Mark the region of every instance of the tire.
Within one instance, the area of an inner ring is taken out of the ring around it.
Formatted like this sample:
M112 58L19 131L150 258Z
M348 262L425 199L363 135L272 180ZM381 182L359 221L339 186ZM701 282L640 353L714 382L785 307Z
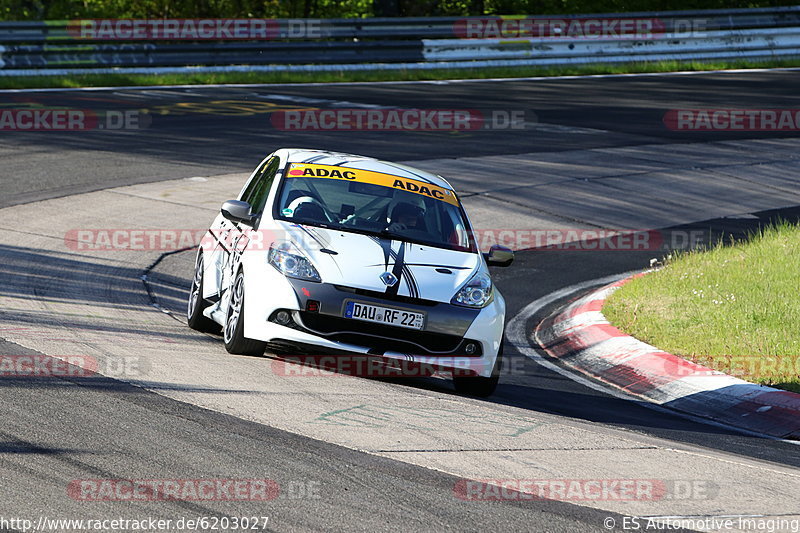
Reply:
M203 292L203 278L204 266L202 253L199 253L196 262L195 270L189 294L187 308L187 322L190 328L198 331L210 333L218 333L221 329L219 325L212 320L203 315L203 310L205 302L202 296Z
M244 300L245 296L244 277L243 271L239 270L232 287L227 309L225 323L223 330L223 339L226 350L231 354L261 356L264 352L266 348L266 343L244 337Z
M502 366L503 352L503 346L502 341L490 377L476 376L453 376L453 381L455 389L458 393L466 395L484 398L491 396L495 391L498 384Z

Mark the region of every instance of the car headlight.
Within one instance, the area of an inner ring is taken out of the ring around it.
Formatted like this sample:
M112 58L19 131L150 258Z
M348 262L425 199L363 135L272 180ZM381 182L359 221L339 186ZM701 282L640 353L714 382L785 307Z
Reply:
M321 281L319 274L313 264L297 250L293 250L289 241L278 244L273 243L270 248L268 258L269 263L273 266L285 276L300 279L317 282Z
M478 272L458 291L451 301L453 304L476 308L480 308L484 307L491 301L493 294L493 285L489 275L483 272Z

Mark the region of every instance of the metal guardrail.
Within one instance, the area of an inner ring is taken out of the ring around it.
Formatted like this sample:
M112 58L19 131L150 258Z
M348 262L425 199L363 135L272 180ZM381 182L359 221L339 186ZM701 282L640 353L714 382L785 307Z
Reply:
M489 38L464 38L463 26L469 22L507 21L511 18L486 17L335 19L324 20L286 19L270 21L272 31L269 38L254 40L223 39L190 41L175 39L116 40L77 36L75 21L0 22L0 75L62 75L70 73L131 72L225 71L246 70L349 70L468 67L526 65L554 65L671 60L707 60L741 58L756 59L800 57L800 6L775 8L530 17L535 20L604 21L645 19L657 22L658 31L651 35L622 34L609 38L572 37L568 36ZM314 31L292 31L292 27L309 29Z
M430 61L539 59L542 65L613 62L633 62L679 60L772 58L795 55L800 56L800 27L720 31L711 31L679 38L663 38L648 40L631 38L600 42L583 39L530 39L506 41L500 39L450 40L424 40L423 56Z

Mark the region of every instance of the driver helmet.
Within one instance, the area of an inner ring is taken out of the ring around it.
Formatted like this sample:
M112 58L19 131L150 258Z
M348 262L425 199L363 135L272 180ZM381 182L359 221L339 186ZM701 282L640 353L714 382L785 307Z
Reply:
M398 202L392 210L389 223L398 223L410 228L416 228L422 225L425 215L425 210L423 207L407 202Z

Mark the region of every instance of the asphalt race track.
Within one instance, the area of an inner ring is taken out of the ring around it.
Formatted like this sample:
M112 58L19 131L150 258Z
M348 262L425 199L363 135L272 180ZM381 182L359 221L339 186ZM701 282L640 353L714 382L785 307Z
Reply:
M3 107L54 106L93 110L148 109L152 123L142 130L112 132L95 130L80 135L15 131L2 145L5 190L0 206L113 186L191 176L202 176L249 170L275 146L310 146L358 153L366 147L372 156L394 160L412 160L600 148L655 143L707 142L713 140L787 137L787 133L701 132L671 131L663 125L664 114L671 109L756 107L765 109L790 108L798 101L793 89L798 74L792 70L751 74L709 74L667 77L584 78L571 80L458 83L344 85L338 86L273 86L262 88L206 88L175 90L119 90L76 92L9 92L2 94ZM348 108L377 106L382 107L522 111L531 123L523 130L498 130L464 133L401 133L392 136L379 132L282 132L271 126L269 110L326 107L333 105Z
M194 333L180 322L193 259L193 252L92 255L65 247L64 232L76 228L202 228L266 153L287 145L361 153L429 168L450 178L479 227L500 229L583 228L669 229L665 234L739 235L772 218L800 219L798 132L674 131L665 125L664 115L675 109L799 109L796 71L769 71L685 75L506 81L5 92L0 94L0 110L57 107L136 116L126 129L98 128L87 131L1 131L0 136L1 178L0 354L61 356L89 353L96 357L138 356L141 376L0 379L4 425L0 439L0 517L101 518L235 516L270 516L267 528L279 531L402 530L603 531L607 517L621 530L624 514L701 516L740 515L798 518L800 448L792 443L762 438L665 412L588 387L537 364L506 342L509 367L495 395L486 401L460 397L442 380L297 380L261 375L275 359L229 357L218 338ZM494 280L507 299L509 321L531 302L577 285L527 318L528 330L597 279L645 268L666 249L519 252L512 268L494 270ZM677 503L557 501L470 502L453 496L459 478L591 479L606 476L655 478L671 471L680 479L704 481L716 487L713 495ZM483 117L525 117L514 127L495 126L465 131L286 131L276 127L275 112L316 109L383 109L396 108L477 110ZM234 501L88 502L67 493L74 479L274 479L281 487L280 497L265 503ZM374 423L335 418L339 403L360 408Z

